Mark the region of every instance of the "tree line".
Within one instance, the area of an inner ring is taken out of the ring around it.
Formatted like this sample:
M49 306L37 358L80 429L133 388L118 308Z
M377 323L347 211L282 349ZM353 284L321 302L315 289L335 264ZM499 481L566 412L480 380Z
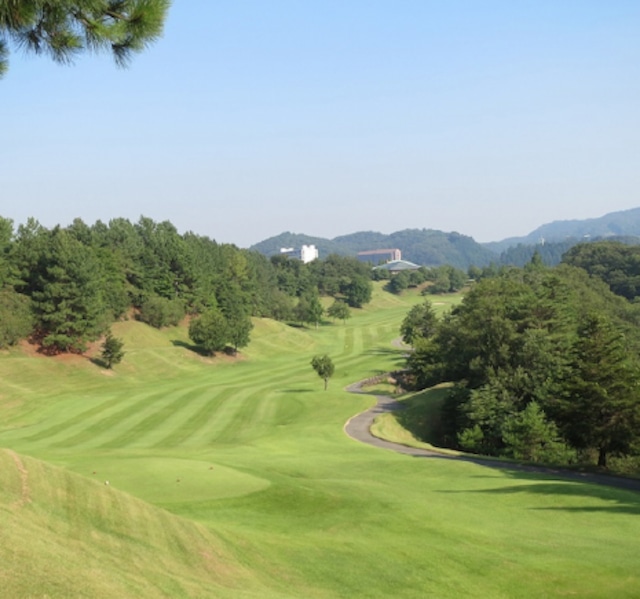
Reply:
M411 271L401 271L393 274L384 269L374 269L371 276L375 280L386 280L385 290L391 293L400 294L407 289L419 287L425 283L430 283L422 288L422 294L444 294L459 291L466 285L469 277L463 270L449 265L444 265L430 268L423 266Z
M442 319L437 319L429 303L413 308L403 321L400 334L415 347L406 362L415 387L424 388L446 381L454 383L442 408L443 440L448 446L486 455L505 456L537 462L566 463L592 461L605 468L610 456L640 455L640 307L613 292L605 282L568 263L550 269L536 259L523 268L508 268L478 280L461 303ZM566 258L573 262L579 250Z
M83 352L88 343L105 334L113 321L132 316L156 327L173 325L190 315L192 340L211 352L231 347L234 351L248 343L252 316L318 325L324 313L319 297L323 295L335 297L335 306L329 316L348 319L348 307L360 307L371 299L371 284L368 267L352 258L333 256L307 264L282 256L269 259L257 252L241 249L189 232L181 235L169 221L159 223L142 216L136 224L122 218L88 225L78 218L69 226L49 229L32 219L14 229L12 220L0 218L0 347L6 347L28 337L48 352Z

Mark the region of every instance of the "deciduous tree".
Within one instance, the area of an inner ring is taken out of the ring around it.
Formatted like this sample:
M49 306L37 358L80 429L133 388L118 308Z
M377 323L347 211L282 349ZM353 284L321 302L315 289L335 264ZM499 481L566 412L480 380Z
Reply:
M412 344L418 337L427 339L432 336L436 331L438 319L430 301L427 300L421 304L412 307L401 323L400 332L405 343Z
M251 331L253 328L253 324L249 315L241 304L235 304L224 308L223 313L227 322L228 339L233 348L235 354L240 347L244 347L249 344Z
M317 292L309 292L301 297L298 303L294 309L294 313L297 320L302 323L314 324L316 329L321 321L324 310L320 302Z
M312 358L311 365L316 372L324 381L324 389L326 390L328 386L328 381L334 373L335 367L330 357L326 354L322 355L317 355Z
M386 290L390 292L395 294L399 294L403 291L407 289L409 285L409 274L405 271L401 271L396 274L392 275L389 281L385 287Z
M203 348L209 354L224 350L229 339L229 330L227 321L221 311L216 308L212 308L192 320L189 327L189 336L192 341Z
M140 307L140 320L156 328L160 328L164 327L177 325L185 315L184 304L178 299L171 300L156 295L152 295L144 301Z
M347 319L351 318L351 312L348 305L344 301L336 299L333 303L327 310L327 315L332 318L342 320L345 324Z
M16 293L13 289L8 288L0 290L0 348L8 347L15 344L21 339L28 337L32 330L33 324L33 320L31 314L29 298L24 295Z
M372 284L370 279L362 275L355 275L347 283L342 285L340 290L345 296L347 304L354 308L360 308L371 300L372 290Z

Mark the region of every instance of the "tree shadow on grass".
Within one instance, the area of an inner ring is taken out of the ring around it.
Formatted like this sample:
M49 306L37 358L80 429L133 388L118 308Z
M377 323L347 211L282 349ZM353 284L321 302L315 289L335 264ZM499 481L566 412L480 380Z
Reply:
M605 501L611 505L557 506L528 508L541 511L552 511L608 513L615 513L640 515L640 481L615 477L586 475L568 472L559 476L572 476L572 480L544 479L529 484L511 485L488 489L456 491L450 490L441 490L440 493L473 493L493 495L526 494L539 495L554 497L562 496ZM534 476L537 477L541 474L510 470L506 470L505 474L515 480L525 480L530 481ZM496 478L494 477L475 477L479 478Z
M331 321L325 320L323 319L316 324L314 323L303 323L295 321L283 321L287 326L298 329L316 330L318 328L325 326L335 324Z
M400 358L404 359L406 354L405 350L395 348L376 347L363 352L367 355L378 355L376 356L385 355L391 355Z
M171 342L173 346L183 348L193 352L203 357L212 357L211 353L206 351L200 346L188 343L181 340L172 340Z
M402 410L405 408L400 404L395 404L393 405L385 405L380 409L380 413L389 412L398 410ZM374 390L370 391L361 391L357 392L361 395L379 397L384 395L384 394L379 391ZM384 396L393 399L392 395L386 395Z
M405 367L406 361L406 352L397 349L379 348L373 348L363 353L367 355L381 357L392 358L393 370L399 370Z
M303 393L309 393L312 391L309 389L285 389L280 392L285 393L294 393L298 394Z
M402 409L398 410L396 417L398 424L403 428L411 433L413 437L422 442L430 443L436 446L444 446L441 422L439 420L435 422L431 419L424 417L418 414L408 406L402 406Z
M103 369L108 369L107 363L102 359L98 357L88 357L89 361L96 366Z
M442 405L449 390L448 388L432 388L415 394L403 405L405 409L396 416L398 423L420 441L426 442L438 447L449 447L442 419Z

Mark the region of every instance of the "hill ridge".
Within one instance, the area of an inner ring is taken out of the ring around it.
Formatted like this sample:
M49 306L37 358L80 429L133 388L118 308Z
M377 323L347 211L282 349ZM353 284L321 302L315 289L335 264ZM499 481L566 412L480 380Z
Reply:
M359 251L394 248L400 249L404 259L426 266L436 266L447 264L465 269L472 265L483 266L500 261L500 255L507 250L521 245L535 246L542 242L565 242L572 241L572 245L587 240L629 237L640 237L640 207L611 212L599 217L583 219L557 220L541 225L525 236L506 238L500 241L481 243L476 241L470 236L453 231L449 232L426 228L408 228L385 234L375 231L359 231L330 239L298 233L284 232L252 245L249 249L260 252L268 257L279 254L281 248L313 244L318 248L321 259L332 253L355 256Z
M447 264L464 269L473 264L483 267L497 258L496 254L468 236L455 232L445 232L433 229L410 228L394 232L387 235L373 231L361 231L347 235L342 235L332 239L327 239L299 234L283 233L253 245L250 249L268 256L277 255L282 247L298 247L303 244L314 244L318 248L321 259L332 253L355 256L360 251L380 249L397 248L401 250L403 259L425 266L436 266Z

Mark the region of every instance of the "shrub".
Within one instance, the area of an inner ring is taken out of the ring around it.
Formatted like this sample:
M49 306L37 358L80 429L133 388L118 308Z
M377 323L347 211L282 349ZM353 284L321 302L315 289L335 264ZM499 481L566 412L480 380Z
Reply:
M185 308L183 303L178 299L171 300L157 296L151 296L142 303L139 315L140 320L156 328L177 325L185 315Z

